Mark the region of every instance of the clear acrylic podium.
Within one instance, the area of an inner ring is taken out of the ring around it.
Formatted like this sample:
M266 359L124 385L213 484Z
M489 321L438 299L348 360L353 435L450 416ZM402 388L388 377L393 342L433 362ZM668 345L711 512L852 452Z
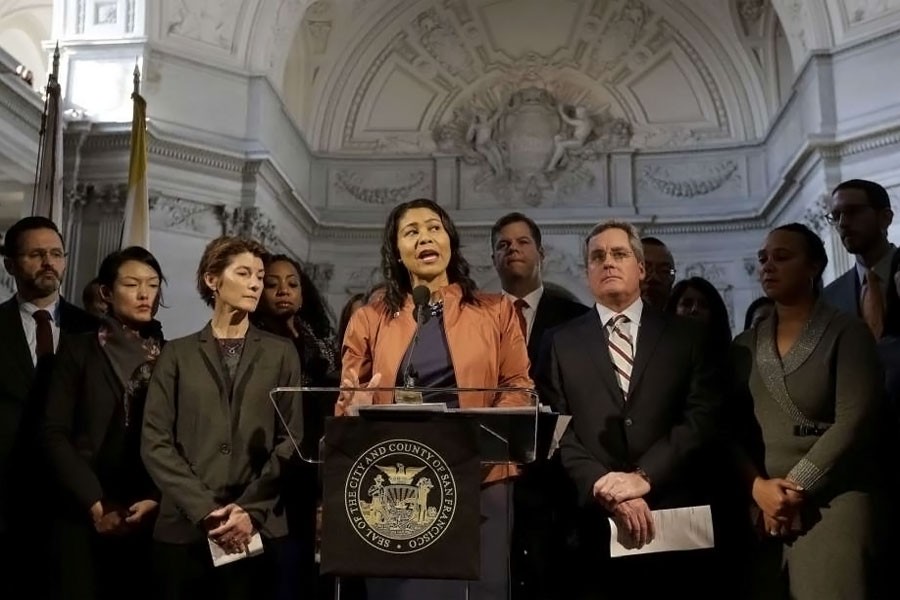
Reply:
M304 415L303 431L289 431L297 456L304 462L317 464L325 488L323 521L321 567L335 578L335 598L340 598L343 577L459 580L460 600L468 597L469 583L476 580L480 563L474 572L449 574L428 562L428 557L441 556L441 544L448 545L455 539L452 525L457 518L468 529L479 529L480 519L472 521L461 501L457 513L448 508L455 498L478 498L485 477L502 478L515 474L517 467L547 456L559 416L540 406L535 390L523 388L463 388L381 387L375 388L287 387L273 389L269 395L285 429L291 420L284 410L300 410ZM331 413L338 398L351 400L348 415L311 423ZM331 559L339 554L334 548L360 554L350 569L344 561ZM463 457L469 452L476 464L475 478ZM329 499L341 491L343 506L338 510ZM446 470L463 489L449 489ZM373 571L366 572L364 554L371 554ZM510 519L506 519L506 540L510 539Z

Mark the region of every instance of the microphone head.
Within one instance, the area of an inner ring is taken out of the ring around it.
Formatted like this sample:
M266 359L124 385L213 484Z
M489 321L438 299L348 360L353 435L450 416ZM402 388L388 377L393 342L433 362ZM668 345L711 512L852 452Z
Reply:
M425 285L421 285L416 287L412 291L412 295L414 303L417 307L423 306L427 305L431 297L431 293L429 289Z

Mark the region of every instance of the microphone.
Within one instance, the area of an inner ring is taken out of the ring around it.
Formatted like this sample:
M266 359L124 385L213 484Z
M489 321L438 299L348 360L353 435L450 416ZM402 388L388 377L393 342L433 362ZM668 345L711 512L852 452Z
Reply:
M415 375L412 363L412 359L419 337L419 332L422 326L426 323L430 316L428 309L428 305L431 295L430 290L425 286L418 286L412 290L412 294L414 305L413 315L416 320L416 327L413 339L402 371L403 377L404 387L410 388L415 386Z

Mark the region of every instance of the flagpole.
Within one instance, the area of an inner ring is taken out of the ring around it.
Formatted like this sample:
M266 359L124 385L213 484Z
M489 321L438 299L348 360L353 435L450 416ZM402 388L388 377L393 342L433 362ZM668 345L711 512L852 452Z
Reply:
M54 51L51 70L45 90L45 97L41 120L37 160L32 200L32 215L46 216L58 224L63 227L61 197L62 163L61 159L62 127L60 111L59 61L60 57L58 41ZM48 132L54 139L48 139ZM50 115L52 107L54 114ZM49 122L50 117L53 121Z
M130 158L128 176L128 189L120 248L135 245L149 249L150 228L149 223L149 193L147 181L146 104L140 93L140 69L136 59L133 75L133 111Z

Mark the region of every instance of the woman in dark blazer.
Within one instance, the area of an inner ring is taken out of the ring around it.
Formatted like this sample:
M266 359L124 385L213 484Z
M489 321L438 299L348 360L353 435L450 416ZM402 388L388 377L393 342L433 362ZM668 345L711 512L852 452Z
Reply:
M160 303L160 286L164 278L156 258L142 247L132 247L110 254L101 264L98 281L107 312L99 332L69 336L63 340L56 361L46 406L42 438L54 479L65 492L55 528L60 555L59 581L68 598L119 598L127 589L127 596L144 599L150 571L150 533L159 495L141 463L139 451L141 425L147 385L163 341L160 325L153 318Z
M294 454L293 438L301 431L300 414L291 395L279 394L272 403L268 393L275 387L300 385L300 364L291 341L258 330L248 321L262 294L265 249L256 241L226 236L209 242L198 267L197 284L201 296L213 309L213 318L201 331L169 343L160 357L150 383L143 426L142 455L148 471L162 494L154 535L157 578L164 598L270 598L282 589L280 559L287 527L281 496L281 471ZM241 560L215 567L210 552L221 550ZM247 556L256 534L261 534L264 553Z

